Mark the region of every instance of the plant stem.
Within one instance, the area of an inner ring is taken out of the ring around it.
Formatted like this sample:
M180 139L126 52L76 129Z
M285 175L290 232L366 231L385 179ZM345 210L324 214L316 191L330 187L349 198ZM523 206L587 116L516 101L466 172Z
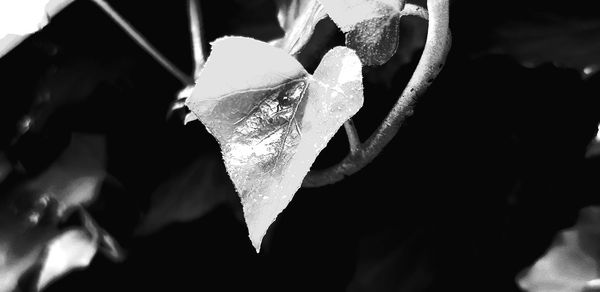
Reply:
M190 21L190 28L194 61L194 79L197 78L205 61L204 42L203 30L202 27L201 8L200 4L198 0L188 0L188 9Z
M349 149L351 154L354 153L358 152L360 150L361 144L359 136L352 120L353 119L348 119L344 124L345 130L347 134L349 143Z
M437 76L442 69L451 44L451 39L448 25L449 11L449 0L428 0L429 22L426 42L424 50L414 73L395 105L377 129L360 148L357 152L351 153L336 165L323 170L312 171L304 178L303 187L318 187L337 182L363 168L373 160L394 137L405 120L413 114L413 108L418 97L422 95Z
M96 4L106 13L139 45L167 70L185 85L194 84L194 80L185 74L166 58L153 46L130 24L120 15L104 0L91 0Z

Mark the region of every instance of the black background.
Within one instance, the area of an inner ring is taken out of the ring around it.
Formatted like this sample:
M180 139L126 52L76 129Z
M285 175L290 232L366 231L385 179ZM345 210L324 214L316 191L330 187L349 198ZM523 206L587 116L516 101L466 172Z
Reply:
M200 219L172 225L148 237L131 237L131 233L148 204L148 194L172 172L186 165L201 152L219 154L218 145L198 121L184 127L176 115L165 121L168 106L181 85L129 39L107 16L89 1L77 1L52 20L47 27L0 60L0 76L3 92L0 102L0 146L32 172L43 170L67 144L70 131L105 133L108 139L108 170L124 187L104 186L102 207L91 208L98 221L119 240L129 255L123 263L114 263L99 255L88 269L75 272L51 285L49 291L342 291L366 291L517 291L515 276L545 252L556 232L573 224L581 207L598 203L596 181L600 171L598 159L584 159L587 144L595 135L599 118L600 75L583 81L578 72L548 64L526 69L510 56L486 53L494 44L493 28L511 19L525 19L544 12L566 17L598 19L581 1L569 6L541 0L515 4L507 1L458 1L452 5L451 26L454 43L444 69L415 109L415 113L376 160L360 172L335 185L314 189L301 189L270 229L261 254L256 254L249 241L245 225L235 214L235 207L221 206ZM192 62L185 1L110 1L119 12L141 31L160 51L186 72L192 72ZM247 35L266 41L280 35L274 3L267 1L202 1L207 41L226 35ZM18 119L28 111L39 87L59 84L91 89L84 99L74 100L67 94L39 133L26 136L15 146L10 146ZM417 61L399 69L390 88L365 78L365 105L354 119L361 137L367 137L391 108ZM319 168L338 162L346 153L345 135L341 130L314 165ZM62 77L50 82L43 78L50 68L59 68ZM322 47L343 44L343 35L338 32ZM365 74L375 74L378 68L364 69ZM333 25L326 20L320 28Z

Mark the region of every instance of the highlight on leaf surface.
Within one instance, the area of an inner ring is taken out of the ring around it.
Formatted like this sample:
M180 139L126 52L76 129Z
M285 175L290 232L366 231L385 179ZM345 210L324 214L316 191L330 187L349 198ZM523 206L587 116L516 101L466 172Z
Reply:
M599 274L600 260L600 207L594 206L581 209L577 225L561 232L544 256L537 260L533 266L517 279L519 285L524 291L535 292L570 292L595 291L600 288Z
M381 65L387 62L394 54L398 45L399 25L400 19L404 5L404 1L394 0L320 0L329 16L346 35L346 45L356 51L362 62L366 65Z
M356 113L363 104L362 74L360 60L352 50L344 47L333 48L324 56L313 77L307 73L299 63L285 51L253 39L240 37L224 37L212 43L212 51L196 83L196 87L186 104L219 142L227 171L235 186L242 203L250 238L258 252L262 239L270 225L291 200L319 153L344 122Z

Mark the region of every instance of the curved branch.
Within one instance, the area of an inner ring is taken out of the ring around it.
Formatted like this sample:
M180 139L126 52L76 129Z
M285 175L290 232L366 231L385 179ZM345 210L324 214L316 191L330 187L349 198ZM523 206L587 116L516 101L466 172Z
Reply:
M449 19L449 0L427 0L429 23L427 37L424 50L414 73L395 105L377 129L360 148L360 150L347 156L338 164L323 170L312 171L304 178L303 187L318 187L337 182L363 168L373 160L394 137L405 120L412 115L414 105L418 97L422 95L437 76L442 69L451 44L451 39L448 25Z

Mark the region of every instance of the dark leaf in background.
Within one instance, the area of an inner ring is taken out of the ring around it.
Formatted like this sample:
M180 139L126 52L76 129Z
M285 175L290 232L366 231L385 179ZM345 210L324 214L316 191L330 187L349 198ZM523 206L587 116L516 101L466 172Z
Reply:
M424 46L427 34L427 21L414 16L405 16L400 19L399 30L399 44L395 54L384 64L375 68L367 68L368 72L364 75L371 83L385 85L388 89L394 85L393 83L399 72L420 56L416 54L421 51Z
M175 174L161 184L151 196L150 208L136 232L138 234L143 235L152 233L171 223L192 221L205 215L222 204L231 204L237 208L239 204L234 188L226 174L221 159L216 156L199 156L190 166Z
M423 234L417 233L409 235L390 229L363 236L359 244L357 264L354 277L348 285L347 292L359 292L376 291L381 292L390 291L427 291L432 282L432 268L430 256L420 242Z
M588 77L596 73L600 68L600 20L596 17L579 17L548 13L545 13L523 19L516 19L510 20L496 27L494 34L496 38L491 52L508 54L514 57L527 67L533 67L547 63L551 63L559 67L574 69L580 72L584 78Z
M240 196L251 240L258 252L261 241L269 226L292 199L317 156L343 123L358 111L363 102L361 64L353 51L343 47L336 47L326 54L314 75L310 76L298 62L284 51L249 38L229 37L214 41L211 54L196 83L196 87L187 105L219 142L227 170Z

